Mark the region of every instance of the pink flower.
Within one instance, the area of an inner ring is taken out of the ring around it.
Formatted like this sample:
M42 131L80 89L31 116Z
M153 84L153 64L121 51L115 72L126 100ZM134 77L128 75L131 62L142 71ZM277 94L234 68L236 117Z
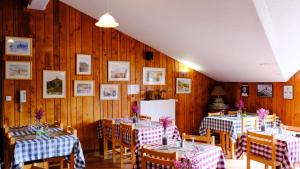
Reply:
M41 119L44 115L45 113L43 109L41 108L36 112L35 117L37 120L41 120Z
M136 100L134 103L133 101L131 108L133 113L135 114L139 114L140 113L140 109Z
M244 101L242 99L238 101L235 106L239 109L243 109L244 107Z
M269 110L263 108L259 108L256 112L257 112L259 119L261 119L261 120L265 118L265 115L266 117L269 113Z
M161 117L159 121L163 126L164 128L165 129L172 124L172 118L170 117Z

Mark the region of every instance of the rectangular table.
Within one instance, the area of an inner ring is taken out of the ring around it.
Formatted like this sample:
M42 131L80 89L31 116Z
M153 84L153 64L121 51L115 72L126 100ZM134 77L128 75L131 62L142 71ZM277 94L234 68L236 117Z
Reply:
M224 169L226 168L224 155L221 148L219 147L208 144L199 143L185 142L185 146L183 147L179 147L178 145L174 144L164 146L160 144L156 145L147 146L148 149L151 149L159 151L168 152L178 152L178 159L176 162L178 166L177 166L179 169L184 168L197 169L195 168L212 169ZM148 164L150 168L158 168L161 166L159 166ZM142 157L141 156L141 151L140 153L139 151L137 160L141 161Z
M69 156L74 153L74 159L69 159L74 161L74 169L81 169L85 168L85 161L83 153L79 139L75 136L71 134L64 133L61 129L56 127L50 128L46 135L39 136L39 137L35 136L37 129L33 126L23 126L25 127L10 128L9 132L16 141L13 151L12 164L12 169L22 169L23 162L27 162L40 160L47 159L55 157L60 157ZM51 135L51 137L48 136Z
M257 133L274 134L275 137L277 142L276 143L276 161L280 162L282 164L282 168L287 169L292 169L294 164L299 163L300 163L300 138L289 134L284 132L279 134L277 129L273 129L269 128L264 132L259 132ZM250 147L250 151L256 155L260 155L268 159L271 159L271 153L270 148L262 145L256 144L251 144ZM246 152L247 139L245 134L242 134L240 138L238 144L238 148L236 152L236 158L240 158L244 152Z

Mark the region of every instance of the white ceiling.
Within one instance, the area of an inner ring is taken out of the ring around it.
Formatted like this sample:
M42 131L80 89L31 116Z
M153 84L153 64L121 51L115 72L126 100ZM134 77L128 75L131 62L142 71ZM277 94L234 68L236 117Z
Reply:
M287 80L300 69L300 48L298 47L300 43L300 0L183 0L87 0L60 0L63 2L97 19L106 12L108 1L109 11L114 17L120 25L117 29L122 32L163 52L179 61L193 63L199 71L212 78L219 81L242 82L278 82Z

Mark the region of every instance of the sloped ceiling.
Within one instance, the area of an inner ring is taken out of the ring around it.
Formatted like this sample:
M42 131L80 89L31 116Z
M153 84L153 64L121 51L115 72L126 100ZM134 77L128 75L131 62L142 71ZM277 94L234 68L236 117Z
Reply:
M300 66L300 22L298 21L300 16L300 0L294 0L285 1L281 0L167 0L80 0L60 0L63 2L97 19L109 9L109 11L121 26L116 29L156 49L161 51L177 60L187 63L192 63L193 68L216 80L227 82L280 82L288 80L291 76L299 70Z

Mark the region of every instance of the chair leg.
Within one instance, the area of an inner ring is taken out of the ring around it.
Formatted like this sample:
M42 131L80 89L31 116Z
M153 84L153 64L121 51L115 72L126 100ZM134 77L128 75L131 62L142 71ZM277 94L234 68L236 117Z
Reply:
M229 154L230 154L230 139L229 134L225 134L226 144L226 153Z
M251 168L250 164L251 162L247 154L247 169L250 169Z
M115 154L116 144L115 146L115 142L113 139L112 144L112 155L113 163L115 163L116 159Z
M124 148L121 144L120 147L120 165L122 169L123 167L124 153Z
M268 165L265 164L265 169L268 169Z
M131 159L132 167L134 167L135 161L135 150L133 146L131 149Z
M63 169L64 167L64 160L60 160L60 169ZM69 169L69 167L67 168Z
M104 159L107 159L108 157L108 145L107 140L103 140L103 149Z
M226 154L225 141L225 134L222 132L220 132L220 137L221 147L224 153Z

